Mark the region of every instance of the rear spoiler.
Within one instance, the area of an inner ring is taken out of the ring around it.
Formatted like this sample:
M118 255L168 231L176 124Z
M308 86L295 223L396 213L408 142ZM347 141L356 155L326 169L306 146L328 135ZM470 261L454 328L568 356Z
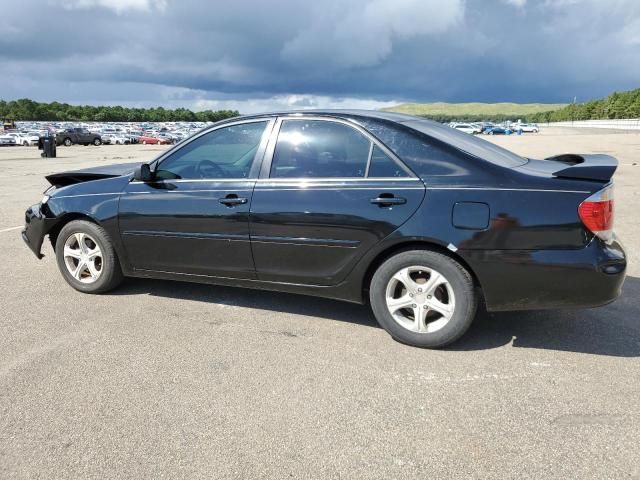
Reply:
M618 162L614 157L603 154L586 154L582 155L572 154L565 154L547 158L548 160L565 163L569 166L553 173L554 177L577 179L589 180L606 182L610 181L618 166Z

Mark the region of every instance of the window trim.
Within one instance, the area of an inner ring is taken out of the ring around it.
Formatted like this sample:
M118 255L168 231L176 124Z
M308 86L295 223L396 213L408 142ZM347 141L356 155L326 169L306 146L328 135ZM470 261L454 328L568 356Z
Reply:
M272 129L258 178L262 180L266 179L275 182L318 181L387 181L392 180L397 181L416 180L418 178L394 153L363 127L342 118L311 115L297 114L294 116L279 116L276 121ZM370 143L368 156L365 171L364 177L288 177L286 178L270 177L271 169L277 141L283 121L322 121L342 124L355 130L366 138ZM407 174L407 177L368 177L373 150L374 145L379 148Z
M272 137L272 129L277 120L273 117L263 117L259 118L255 118L228 122L207 128L180 142L149 163L152 171L154 172L158 169L160 165L174 154L192 142L203 136L223 128L252 123L266 123L258 148L254 157L247 177L229 178L225 179L217 178L187 179L160 179L153 181L157 183L169 181L174 182L199 182L203 181L212 182L233 182L251 180L257 179L260 171L260 167L264 160L267 145Z

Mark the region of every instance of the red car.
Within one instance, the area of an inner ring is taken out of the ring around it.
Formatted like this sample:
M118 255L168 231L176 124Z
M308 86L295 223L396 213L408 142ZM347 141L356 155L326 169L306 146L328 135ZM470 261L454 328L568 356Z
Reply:
M144 136L144 135L139 137L138 142L142 144L161 144L166 145L172 143L167 139L149 136Z

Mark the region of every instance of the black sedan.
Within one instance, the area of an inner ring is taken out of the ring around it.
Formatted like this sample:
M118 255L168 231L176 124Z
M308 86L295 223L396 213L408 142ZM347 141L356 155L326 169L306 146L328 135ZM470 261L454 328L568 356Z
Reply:
M356 111L331 111L270 114L241 117L217 123L165 152L150 164L113 166L51 175L46 178L52 185L41 202L27 209L23 239L40 259L44 236L49 235L62 276L75 289L88 293L102 293L117 287L124 277L150 277L294 292L369 304L379 322L396 340L421 347L441 347L458 339L469 328L481 299L489 311L598 306L615 300L625 278L626 257L613 232L613 188L611 179L618 162L607 155L563 155L542 160L525 159L486 141L427 120L391 113Z

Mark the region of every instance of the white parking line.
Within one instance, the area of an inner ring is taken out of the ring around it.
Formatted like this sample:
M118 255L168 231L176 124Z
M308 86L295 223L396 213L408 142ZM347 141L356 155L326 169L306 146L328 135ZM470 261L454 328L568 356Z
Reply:
M13 227L2 229L0 229L0 233L5 232L11 231L23 228L23 226L15 226L17 227Z

